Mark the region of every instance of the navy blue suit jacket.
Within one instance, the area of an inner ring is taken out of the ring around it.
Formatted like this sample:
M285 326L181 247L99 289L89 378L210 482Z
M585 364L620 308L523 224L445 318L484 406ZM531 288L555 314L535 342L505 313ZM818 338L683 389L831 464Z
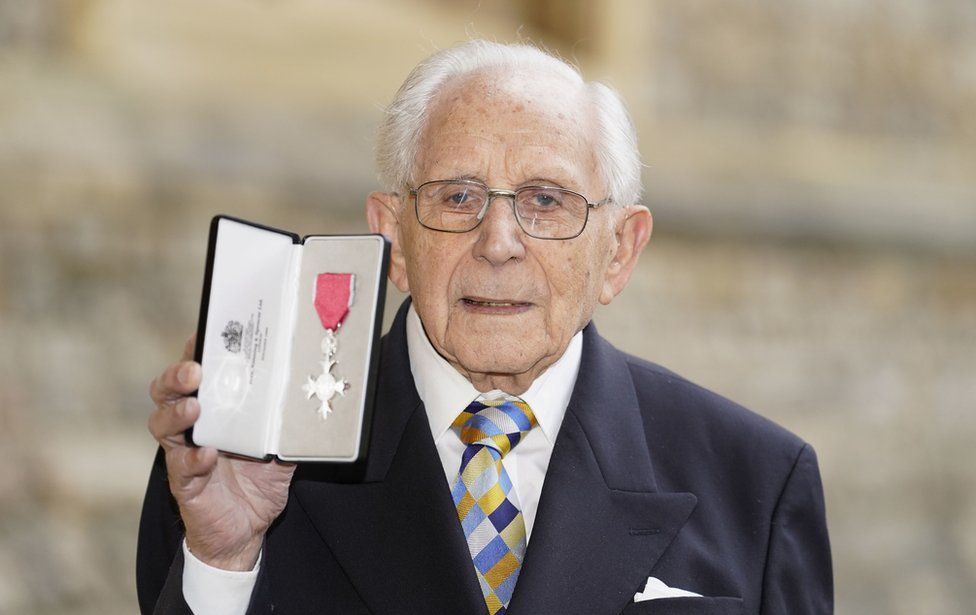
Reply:
M509 615L568 614L824 614L832 612L832 572L822 490L815 454L809 445L769 421L658 366L618 351L589 326L584 331L582 361L579 376L552 454L524 564L508 611ZM266 535L261 570L248 613L481 614L486 610L428 424L426 413L413 383L406 346L404 304L382 345L376 409L367 462L351 466L299 465L285 510ZM142 612L189 613L182 598L182 531L178 513L167 486L163 456L156 455L140 525L137 579ZM632 603L649 576L705 596Z

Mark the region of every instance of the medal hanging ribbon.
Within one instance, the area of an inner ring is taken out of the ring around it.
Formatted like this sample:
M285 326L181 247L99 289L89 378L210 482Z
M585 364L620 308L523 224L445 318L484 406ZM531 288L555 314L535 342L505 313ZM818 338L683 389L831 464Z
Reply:
M354 282L354 274L342 273L319 273L316 279L314 302L315 309L323 326L327 330L335 332L347 315L351 306L354 294L353 286Z
M326 332L321 344L324 360L320 362L322 373L316 377L310 376L302 388L306 395L306 399L311 399L314 395L320 402L318 412L323 419L333 412L329 402L337 392L342 397L349 384L343 379L336 379L331 373L331 369L337 363L333 359L337 351L337 341L336 334L349 311L354 299L355 275L347 273L319 273L316 279L313 306Z

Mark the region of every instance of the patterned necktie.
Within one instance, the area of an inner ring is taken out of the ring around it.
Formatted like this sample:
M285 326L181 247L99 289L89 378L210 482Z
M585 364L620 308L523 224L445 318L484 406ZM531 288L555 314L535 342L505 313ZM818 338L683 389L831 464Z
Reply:
M526 532L516 493L501 460L536 424L535 416L525 402L510 398L499 398L494 400L473 401L455 420L451 427L459 430L460 438L467 446L462 456L458 478L452 488L452 495L490 615L505 613L515 587L526 546Z

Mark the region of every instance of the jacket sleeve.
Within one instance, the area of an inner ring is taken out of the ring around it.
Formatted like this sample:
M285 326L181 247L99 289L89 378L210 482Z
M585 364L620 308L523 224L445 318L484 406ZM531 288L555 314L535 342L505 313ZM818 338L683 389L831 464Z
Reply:
M164 454L160 447L157 452L151 471L141 516L138 539L136 570L137 589L140 611L144 615L154 613L191 614L182 597L182 568L183 562L181 545L184 531L178 508L170 493L167 479Z
M830 547L826 523L823 490L815 452L806 444L800 451L774 510L770 530L769 548L765 565L761 611L763 615L790 613L794 615L821 615L833 613L833 580Z
M182 576L184 560L182 550L178 550L161 591L152 611L153 615L194 615L184 600L182 588Z
M184 558L182 544L185 532L177 505L170 492L168 482L163 451L159 448L152 467L141 516L138 540L136 569L137 589L140 612L144 615L194 615L184 599L183 586ZM266 574L259 574L247 613L251 615L260 615L271 612L270 588Z

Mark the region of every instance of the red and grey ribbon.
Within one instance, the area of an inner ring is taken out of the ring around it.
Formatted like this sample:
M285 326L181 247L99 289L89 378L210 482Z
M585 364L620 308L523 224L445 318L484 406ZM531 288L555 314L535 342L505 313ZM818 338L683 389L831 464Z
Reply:
M354 290L354 275L347 273L321 273L317 275L315 291L314 307L324 328L334 332L346 317L353 300Z

